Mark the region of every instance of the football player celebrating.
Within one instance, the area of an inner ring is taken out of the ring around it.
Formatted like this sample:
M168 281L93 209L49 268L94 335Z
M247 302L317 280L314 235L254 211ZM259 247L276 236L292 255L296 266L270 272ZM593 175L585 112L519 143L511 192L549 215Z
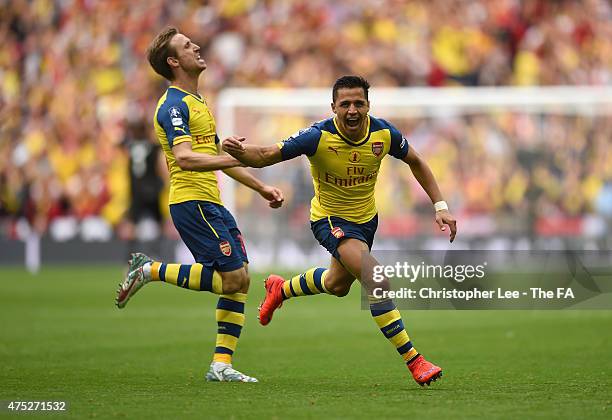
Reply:
M122 309L141 287L151 281L162 281L191 290L206 291L221 295L216 308L218 331L213 359L205 378L209 381L256 382L258 380L232 368L232 359L244 322L244 310L249 284L247 268L248 261L242 236L233 217L221 202L215 170L222 170L229 176L258 192L274 208L282 206L283 196L279 189L265 184L252 175L233 157L221 154L215 122L203 97L199 94L198 85L199 76L207 67L200 53L200 47L177 29L170 27L158 34L147 51L149 62L156 72L167 79L171 84L158 103L154 119L155 130L168 164L170 176L169 205L174 225L195 259L195 264L168 264L156 261L140 253L133 254L126 277L118 290L116 305ZM232 136L237 141L245 139Z
M243 138L229 138L223 142L223 149L249 167L263 167L304 155L309 158L314 188L314 196L311 201L310 223L313 234L319 242L332 256L329 268L314 267L288 280L272 274L265 280L266 296L259 310L260 324L267 325L271 320L274 312L285 301L295 297L324 293L341 297L347 295L353 282L358 279L368 294L371 314L381 331L397 350L408 367L417 383L424 385L436 380L442 375L442 369L426 360L414 347L405 329L400 313L391 300L373 298L372 268L379 264L370 253L378 222L374 191L382 159L388 154L407 163L419 183L431 199L435 210L435 220L442 230L450 229L450 242L454 240L456 233L456 221L449 211L430 168L395 127L386 121L369 115L368 82L359 76L343 76L333 85L331 109L336 116L322 121L275 145L259 146L245 143Z

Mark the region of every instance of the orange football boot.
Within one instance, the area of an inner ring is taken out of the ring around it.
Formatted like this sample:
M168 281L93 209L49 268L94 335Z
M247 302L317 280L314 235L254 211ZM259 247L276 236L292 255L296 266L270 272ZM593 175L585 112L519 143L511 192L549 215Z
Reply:
M418 384L422 386L426 384L429 386L431 382L434 382L442 376L442 369L428 361L421 355L420 355L408 365L408 367L412 374L414 379Z
M272 274L265 280L264 286L265 284L266 294L264 300L259 307L259 314L258 318L261 325L267 325L271 320L274 312L277 308L281 307L284 299L283 297L282 288L285 280L280 276Z

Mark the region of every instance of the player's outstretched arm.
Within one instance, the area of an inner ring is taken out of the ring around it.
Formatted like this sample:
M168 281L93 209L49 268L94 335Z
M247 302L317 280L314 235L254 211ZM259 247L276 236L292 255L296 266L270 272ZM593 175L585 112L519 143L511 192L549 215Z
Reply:
M282 157L280 149L277 145L262 146L244 143L245 137L231 137L224 140L222 146L223 150L240 161L247 166L259 168L271 165L282 161Z
M182 142L172 147L172 151L180 168L184 170L193 171L206 171L221 170L235 167L243 165L237 160L230 156L218 156L194 152L191 147L191 142Z
M453 242L457 231L455 219L449 211L444 201L441 193L432 171L428 165L411 146L403 160L409 165L412 172L419 183L436 206L436 222L440 227L442 231L446 230L445 225L448 225L450 229L450 242Z
M223 172L235 180L259 193L263 198L267 200L271 208L278 208L282 206L284 200L284 196L281 190L275 187L265 184L246 169L242 167L235 167L233 168L224 169ZM223 153L220 146L218 146L218 151L220 155Z

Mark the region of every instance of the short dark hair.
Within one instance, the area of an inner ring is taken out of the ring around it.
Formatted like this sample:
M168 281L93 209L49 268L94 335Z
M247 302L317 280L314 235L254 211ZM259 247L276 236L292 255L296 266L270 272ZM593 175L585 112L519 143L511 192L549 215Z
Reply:
M154 71L168 80L172 81L174 77L172 70L167 61L167 58L176 54L176 52L170 44L171 39L180 31L175 27L167 27L156 36L147 49L147 58Z
M339 89L348 88L356 88L361 87L364 91L366 100L368 100L368 92L370 85L367 80L360 76L349 75L343 76L336 80L333 86L332 95L332 99L334 103L337 98L337 93Z

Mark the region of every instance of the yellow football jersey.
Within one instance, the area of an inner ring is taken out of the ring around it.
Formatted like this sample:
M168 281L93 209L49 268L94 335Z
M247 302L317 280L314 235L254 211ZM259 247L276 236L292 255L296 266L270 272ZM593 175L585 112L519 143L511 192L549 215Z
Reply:
M386 121L369 116L367 134L359 142L352 142L341 133L334 118L321 121L279 143L283 160L291 159L302 154L306 154L310 162L315 195L311 201L311 221L316 221L329 216L335 216L357 223L364 223L372 219L377 213L374 195L374 190L383 157L388 154L402 160L408 152L408 143L398 130Z
M177 163L172 150L173 146L183 142L190 141L194 152L217 155L217 144L219 140L216 134L216 127L214 119L205 102L201 97L183 90L177 87L171 86L159 100L155 114L154 123L156 134L166 157L170 175L169 205L192 200L199 200L222 204L216 176L214 171L183 171Z

